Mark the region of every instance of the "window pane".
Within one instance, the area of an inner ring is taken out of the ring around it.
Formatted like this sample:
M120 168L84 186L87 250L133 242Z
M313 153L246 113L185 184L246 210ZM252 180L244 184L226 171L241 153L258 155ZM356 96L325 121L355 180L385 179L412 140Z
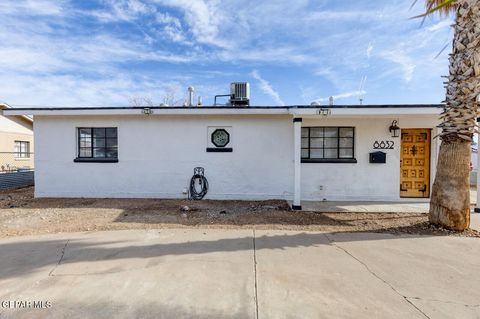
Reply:
M325 139L321 138L311 138L310 141L310 147L315 148L322 148L323 146L323 140Z
M104 157L111 158L117 158L118 156L118 152L116 148L107 148L106 151L105 155L107 155Z
M301 141L301 147L304 148L308 148L308 138L302 138Z
M91 157L92 153L91 155L91 148L81 148L79 154L80 157Z
M336 138L325 138L325 147L328 148L334 148L338 147L338 139Z
M91 147L91 139L80 139L80 147Z
M308 137L308 128L302 128L301 131L301 137Z
M94 147L105 147L105 139L103 138L99 138L95 137L94 142Z
M94 131L94 137L105 137L105 128L95 128L93 129Z
M98 158L104 158L105 156L105 148L94 148L94 150L93 157Z
M80 138L90 138L91 136L91 129L89 128L83 128L79 129L79 132Z
M339 152L339 157L342 158L353 158L353 149L349 149L351 148L347 149L340 149Z
M308 158L309 154L308 149L302 149L301 152L301 157L304 158Z
M337 153L337 149L327 149L323 150L325 151L325 158L338 158Z
M353 139L351 138L340 138L340 147L349 147L349 148L353 147Z
M310 137L323 137L323 128L316 128L312 127L311 129L310 127Z
M353 132L354 132L353 128L341 128L339 129L340 131L340 137L353 137Z
M106 141L106 146L109 147L117 147L117 139L115 138L108 138Z
M337 137L338 131L336 127L326 127L324 128L325 132L325 137Z
M323 149L311 149L310 152L310 158L319 158L319 159L323 158Z
M107 128L106 131L106 136L111 138L114 137L116 138L117 136L117 128Z

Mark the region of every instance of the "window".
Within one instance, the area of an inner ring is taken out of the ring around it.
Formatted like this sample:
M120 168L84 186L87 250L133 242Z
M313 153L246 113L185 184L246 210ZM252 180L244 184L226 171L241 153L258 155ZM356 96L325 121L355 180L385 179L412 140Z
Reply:
M216 129L212 134L211 139L213 144L217 147L225 147L230 141L230 136L228 132L224 129Z
M117 128L78 128L78 157L74 160L77 162L82 162L86 161L95 162L118 162L118 156Z
M228 152L233 152L232 143L232 127L207 127L207 134L208 138L206 152L221 152L223 153Z
M356 161L354 155L354 141L355 133L353 127L302 127L301 136L301 156L302 162L306 162L349 163L355 163Z
M30 158L30 142L26 141L15 141L14 149L15 157L16 158Z

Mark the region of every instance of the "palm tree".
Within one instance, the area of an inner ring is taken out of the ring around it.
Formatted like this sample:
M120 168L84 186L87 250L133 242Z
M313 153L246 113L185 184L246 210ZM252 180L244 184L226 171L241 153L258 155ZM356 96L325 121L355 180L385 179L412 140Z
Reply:
M426 13L422 17L438 12L444 15L455 12L454 36L452 50L449 59L449 74L446 83L446 96L444 109L440 117L442 131L439 135L441 142L435 179L432 189L432 196L430 204L429 217L429 222L451 229L459 231L467 229L470 223L470 204L469 181L471 150L471 144L474 134L477 130L477 110L480 99L480 0L426 0Z

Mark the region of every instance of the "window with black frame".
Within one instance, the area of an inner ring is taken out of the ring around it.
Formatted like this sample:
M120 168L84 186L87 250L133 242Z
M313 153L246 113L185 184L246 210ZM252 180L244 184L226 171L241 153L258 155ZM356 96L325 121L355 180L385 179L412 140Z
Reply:
M108 127L106 128L78 128L78 153L75 161L80 162L84 161L97 162L118 162L118 147L117 128L113 127Z
M302 127L301 136L301 156L302 162L337 163L356 163L354 151L354 146L355 132L354 127Z

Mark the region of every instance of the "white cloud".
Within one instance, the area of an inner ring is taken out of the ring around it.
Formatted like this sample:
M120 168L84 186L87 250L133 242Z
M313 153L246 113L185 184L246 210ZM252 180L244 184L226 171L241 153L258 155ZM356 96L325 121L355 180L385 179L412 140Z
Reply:
M15 14L19 14L31 16L52 16L59 15L63 13L62 5L65 1L37 0L3 0L0 4L0 14L7 14L11 15Z
M220 27L224 20L223 16L224 12L221 8L222 3L217 0L205 1L207 0L197 0L193 1L187 0L151 0L156 3L180 9L183 13L183 17L190 28L190 31L199 43L213 45L219 47L228 47L230 42L220 37Z
M452 27L450 26L454 23L453 21L449 19L445 19L431 26L426 29L427 30L430 32L432 32L440 30L447 27Z
M416 65L410 57L400 50L393 50L391 51L385 51L380 53L380 56L387 60L388 60L399 65L403 72L404 81L409 82L412 80Z
M372 54L373 48L374 48L372 43L371 41L368 45L366 52L367 58L370 58Z
M148 78L139 78L137 74L156 72L155 80L170 81L170 75L193 76L199 84L209 80L208 87L222 86L220 82L234 81L265 65L279 72L278 80L292 85L281 85L287 91L280 94L256 71L252 72L264 92L278 104L298 102L285 100L291 95L309 101L319 96L326 96L331 92L343 92L339 98L358 87L358 79L365 75L370 78L369 94L383 94L387 97L385 83L403 79L403 87L427 87L427 83L440 83L440 76L446 72L446 51L439 59L432 59L450 38L447 29L452 20L428 19L421 28L420 22L408 20L416 12L409 12L404 0L393 0L386 2L336 2L331 0L314 3L308 0L282 1L232 0L100 0L90 3L97 8L92 10L81 9L77 0L1 0L0 5L0 68L4 77L19 85L24 85L22 94L13 94L14 90L0 89L0 98L8 100L58 100L76 105L86 102L97 104L119 102L120 92L129 91L123 84L134 82L150 88ZM76 93L56 99L63 94L53 88L65 79L64 90L77 90L85 93L85 98ZM221 70L234 75L217 78L210 70ZM89 85L88 81L111 93L104 94ZM38 90L26 90L34 82ZM134 86L136 91L141 90L140 86Z
M123 75L112 76L95 79L72 75L46 75L41 77L34 75L17 75L13 77L1 73L0 80L5 84L0 87L0 96L8 95L9 104L14 106L19 105L68 106L128 106L130 97L147 97L156 103L160 103L171 87L185 87L184 81L178 81L172 77L171 80L167 80L150 77Z
M257 70L253 70L250 75L259 82L260 88L264 93L272 98L278 105L283 106L285 105L278 92L273 89L269 82L262 78L258 71Z
M98 10L80 11L84 14L93 16L104 22L108 22L127 21L131 22L138 19L143 15L154 14L156 10L155 8L144 3L138 0L105 0L107 5L108 5L108 9L104 10Z
M322 11L315 11L310 13L306 18L308 20L318 20L323 21L330 20L328 21L335 20L335 21L342 20L350 20L357 21L366 19L370 20L373 19L377 19L382 17L381 13L377 11L368 11L366 10L362 11L358 10L354 11L334 11L324 10Z
M364 90L356 90L358 91L353 91L340 93L332 96L334 100L345 99L345 98L356 97L360 98L360 97L365 95L367 92ZM322 102L329 101L330 97L323 97L315 100L315 101Z

